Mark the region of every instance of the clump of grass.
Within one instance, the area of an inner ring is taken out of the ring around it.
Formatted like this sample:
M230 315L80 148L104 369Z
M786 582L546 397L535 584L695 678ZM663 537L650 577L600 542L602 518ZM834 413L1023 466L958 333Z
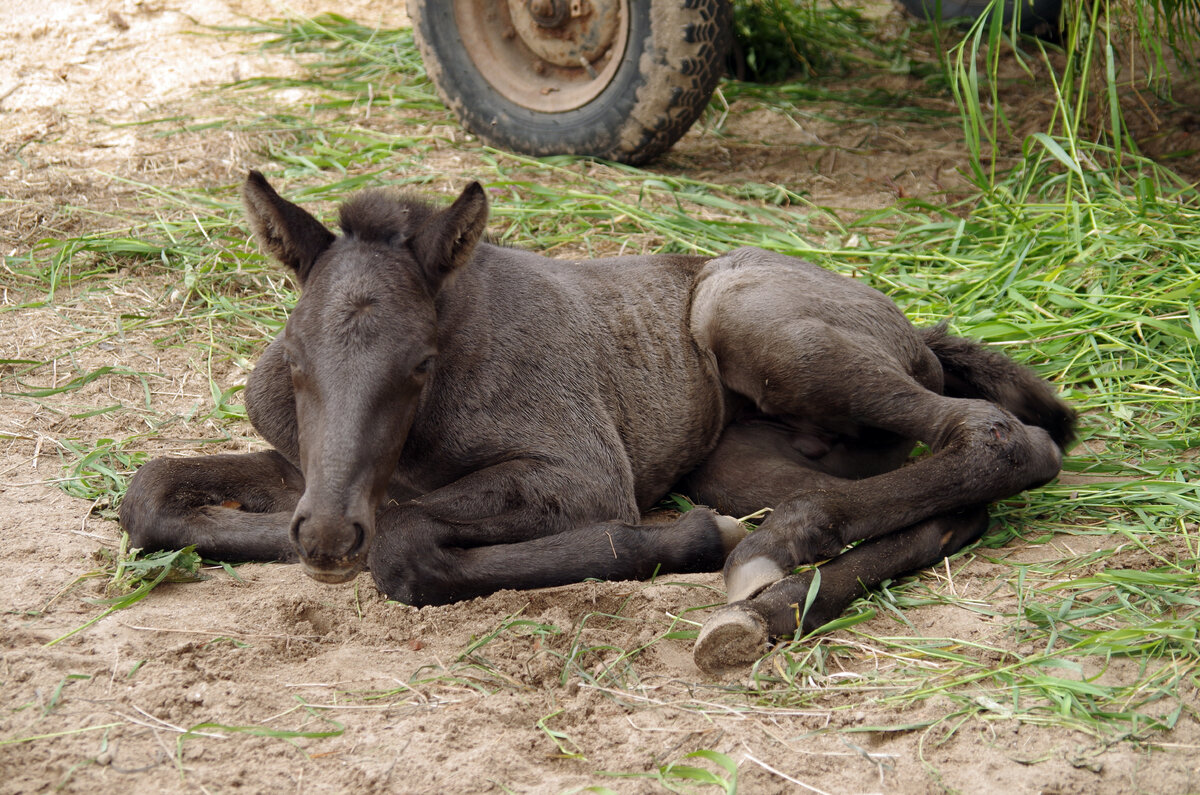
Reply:
M296 741L303 739L323 739L341 736L345 730L343 724L331 719L320 708L302 704L287 712L304 709L307 714L306 723L323 723L327 728L301 729L282 729L265 725L229 725L211 721L202 722L189 727L178 735L173 759L181 781L186 779L183 763L183 751L186 743L202 739L214 739L221 740L242 736L281 740L299 749Z
M623 778L647 778L670 792L693 792L699 787L712 787L711 791L722 791L729 795L735 795L738 791L738 764L725 754L709 749L698 749L684 755L680 758L659 766L650 773L624 773L601 771L601 775ZM596 788L600 792L608 793L613 791L605 788ZM708 762L708 766L702 766L700 762Z
M103 547L98 553L104 565L102 569L83 575L76 583L86 578L108 577L107 590L118 594L107 599L87 600L106 609L80 626L44 644L48 648L79 633L115 612L128 608L147 596L153 589L164 582L193 582L202 579L200 572L201 559L192 546L177 550L164 550L141 555L138 549L129 549L128 534L122 533L119 548L115 553Z
M1149 106L1142 94L1169 96L1174 82L1195 79L1200 73L1200 6L1191 0L1159 0L1149 3L1119 2L1094 4L1076 0L1063 3L1061 50L1037 39L1019 39L1003 22L999 2L976 22L967 36L953 48L948 63L951 85L963 116L965 132L978 182L983 187L999 178L997 158L1008 154L1006 143L1013 139L1012 127L1001 98L1003 65L1015 63L1026 78L1049 85L1053 98L1053 114L1042 131L1046 147L1062 147L1065 161L1121 164L1123 156L1140 151L1128 119L1144 116ZM1196 154L1195 150L1174 153L1171 158Z
M733 0L733 18L735 74L740 79L770 83L793 77L809 78L821 75L842 74L855 65L889 69L907 69L908 62L901 49L882 43L868 20L854 7L811 0Z
M315 77L306 79L254 78L237 83L242 88L299 86L319 91L325 98L312 106L314 110L354 110L370 114L374 108L418 110L428 113L446 113L432 85L427 79L410 29L383 30L368 28L342 15L327 13L314 18L263 21L248 26L224 29L231 32L265 36L262 47L281 49L304 56L301 62Z
M93 505L92 510L110 518L116 518L114 507L126 489L128 478L148 458L143 451L125 451L131 439L118 441L110 438L99 438L92 444L82 441L66 439L60 440L64 458L69 462L64 467L67 476L61 481L60 488L69 495L91 501Z

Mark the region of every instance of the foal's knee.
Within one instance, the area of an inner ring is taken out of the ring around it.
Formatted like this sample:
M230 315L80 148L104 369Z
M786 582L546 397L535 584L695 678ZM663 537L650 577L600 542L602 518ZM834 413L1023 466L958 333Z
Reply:
M961 410L946 415L936 438L929 440L934 451L954 450L970 465L960 469L961 477L974 479L985 478L995 487L995 499L1045 484L1054 478L1061 469L1062 451L1046 430L1038 426L1024 424L1010 412L993 403L980 400L960 400Z
M119 523L129 536L131 548L147 550L160 549L169 546L169 539L163 537L164 518L163 513L166 507L166 501L170 493L170 473L173 463L171 459L159 458L151 461L139 468L132 477L119 509Z
M461 595L455 585L453 556L443 550L438 539L436 522L414 503L388 509L377 517L375 539L369 554L368 566L378 589L392 600L417 607L451 603L475 594Z

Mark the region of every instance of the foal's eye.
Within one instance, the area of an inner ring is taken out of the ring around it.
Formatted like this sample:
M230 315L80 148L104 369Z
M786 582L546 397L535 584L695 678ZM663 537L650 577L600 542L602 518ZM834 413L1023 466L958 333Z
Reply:
M423 375L428 373L432 367L434 360L434 356L428 356L419 363L414 369L414 373L418 375Z

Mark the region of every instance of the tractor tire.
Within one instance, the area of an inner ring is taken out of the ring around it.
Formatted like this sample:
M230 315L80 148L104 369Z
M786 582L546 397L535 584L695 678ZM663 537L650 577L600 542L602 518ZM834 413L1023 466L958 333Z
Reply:
M416 40L430 79L463 126L492 146L530 155L583 154L633 164L647 163L673 145L703 112L722 73L731 35L730 0L407 0Z

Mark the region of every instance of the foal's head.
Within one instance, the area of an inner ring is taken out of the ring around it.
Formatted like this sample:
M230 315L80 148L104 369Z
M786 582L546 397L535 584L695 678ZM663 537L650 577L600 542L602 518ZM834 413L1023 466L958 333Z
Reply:
M281 340L292 376L301 464L306 486L291 523L291 541L308 574L323 582L343 582L364 567L375 530L375 516L407 437L436 356L435 296L455 271L469 260L486 224L487 200L479 183L471 183L448 209L438 210L378 191L361 193L342 207L340 221L343 234L337 237L303 209L281 198L258 172L251 172L242 190L250 222L261 246L295 273L303 292L288 320Z

